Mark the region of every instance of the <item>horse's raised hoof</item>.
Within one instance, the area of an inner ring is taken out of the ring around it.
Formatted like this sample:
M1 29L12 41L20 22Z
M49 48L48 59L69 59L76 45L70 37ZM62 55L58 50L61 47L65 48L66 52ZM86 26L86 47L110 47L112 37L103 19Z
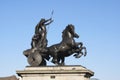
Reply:
M75 57L79 55L77 54L72 55Z
M83 54L79 54L74 58L80 58L82 55Z
M87 52L85 52L84 56L88 55L87 54Z

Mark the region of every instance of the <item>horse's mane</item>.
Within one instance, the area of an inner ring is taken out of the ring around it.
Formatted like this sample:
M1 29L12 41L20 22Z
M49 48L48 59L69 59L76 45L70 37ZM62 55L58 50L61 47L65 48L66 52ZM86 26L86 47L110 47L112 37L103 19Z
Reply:
M68 24L64 30L63 32L74 30L74 25L70 24Z

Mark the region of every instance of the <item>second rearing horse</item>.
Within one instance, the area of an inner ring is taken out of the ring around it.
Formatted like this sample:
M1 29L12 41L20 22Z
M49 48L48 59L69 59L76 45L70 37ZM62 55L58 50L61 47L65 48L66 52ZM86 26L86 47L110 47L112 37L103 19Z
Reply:
M78 34L75 33L74 25L70 24L67 26L66 27L62 33L62 41L59 43L51 46L46 49L48 49L47 53L53 57L52 62L55 64L60 65L64 65L64 57L67 57L73 54L74 53L78 53L74 55L76 56L74 57L78 58L82 55L83 55L82 49L84 49L85 51L84 57L86 55L86 48L84 47L82 47L82 43L81 42L77 43L75 42L74 38L79 38ZM61 64L60 62L61 60Z

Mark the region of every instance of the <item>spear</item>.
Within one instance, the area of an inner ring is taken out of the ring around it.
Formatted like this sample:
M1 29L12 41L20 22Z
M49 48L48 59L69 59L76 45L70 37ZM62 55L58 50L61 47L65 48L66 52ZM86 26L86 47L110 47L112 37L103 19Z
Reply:
M54 10L52 10L51 15L51 19L53 16Z
M54 10L52 10L50 17L50 19L52 19L54 12ZM50 27L49 25L47 30L49 30L49 26Z

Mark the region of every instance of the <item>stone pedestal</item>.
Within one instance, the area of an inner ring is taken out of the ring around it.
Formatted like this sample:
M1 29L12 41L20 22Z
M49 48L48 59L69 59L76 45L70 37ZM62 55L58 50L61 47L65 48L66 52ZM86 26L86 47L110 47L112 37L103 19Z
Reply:
M91 76L95 75L93 74L95 73L91 71L82 66L76 65L78 66L73 65L75 66L53 66L39 67L26 67L25 70L20 70L16 71L19 77L20 76L22 79L23 80L89 80Z

